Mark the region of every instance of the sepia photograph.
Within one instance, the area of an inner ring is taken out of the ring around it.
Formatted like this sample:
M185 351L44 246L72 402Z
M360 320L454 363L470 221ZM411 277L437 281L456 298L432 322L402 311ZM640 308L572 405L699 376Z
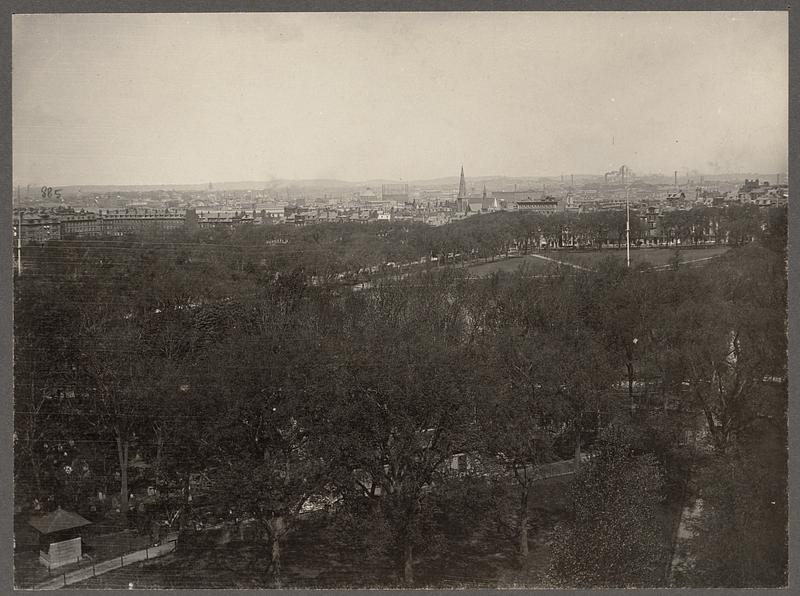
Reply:
M789 11L562 11L16 13L11 16L11 192L8 203L9 304L13 301L13 489L13 587L19 590L290 589L438 589L787 588L789 571L788 403Z

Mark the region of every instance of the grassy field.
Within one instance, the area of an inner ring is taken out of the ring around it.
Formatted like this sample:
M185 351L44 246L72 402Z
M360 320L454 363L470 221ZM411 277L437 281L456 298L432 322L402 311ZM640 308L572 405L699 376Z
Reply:
M497 271L512 272L525 264L534 273L545 273L561 263L591 269L604 259L613 258L625 261L627 251L623 249L607 249L591 251L574 251L570 250L544 251L531 255L479 264L469 267L470 273L479 276L489 275ZM675 248L639 248L631 250L631 261L633 266L642 263L655 267L669 264L675 254ZM728 251L728 246L680 249L680 259L687 264L695 262L699 265L707 263L709 258L721 255Z

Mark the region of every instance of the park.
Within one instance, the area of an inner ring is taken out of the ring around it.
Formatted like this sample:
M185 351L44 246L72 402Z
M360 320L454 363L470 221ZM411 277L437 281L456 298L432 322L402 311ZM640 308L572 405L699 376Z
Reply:
M255 244L251 235L144 238L43 246L61 259L43 259L16 280L15 489L19 527L59 506L128 541L129 553L145 548L143 559L74 584L70 587L422 587L646 587L691 585L781 585L785 579L786 471L785 217L766 212L750 240L704 247L633 248L630 268L619 248L527 250L515 257L493 244L465 246L473 261L422 260L399 276L377 272L362 291L337 282L338 272L384 238L352 227L354 241L344 246L332 229L298 230L295 267L287 266L285 245ZM704 513L685 540L685 511L701 500ZM175 537L174 551L148 555L167 534ZM426 253L437 235L455 231L428 231L418 245ZM87 529L82 538L85 545L97 543L99 530ZM18 557L37 547L18 538ZM322 249L303 253L310 240ZM479 225L496 226L492 215Z

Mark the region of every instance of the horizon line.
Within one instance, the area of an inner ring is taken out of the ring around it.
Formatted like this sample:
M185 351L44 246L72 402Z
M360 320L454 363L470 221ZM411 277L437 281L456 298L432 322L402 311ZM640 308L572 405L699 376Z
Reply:
M374 178L358 180L349 180L330 177L306 178L288 178L248 179L196 182L89 183L73 183L54 185L51 188L112 187L164 187L222 185L249 183L267 184L272 183L315 182L335 182L348 185L359 186L368 183L415 184L450 178L458 179L460 174L453 174L428 178L417 178L408 180L384 178ZM485 174L469 176L465 173L465 179L490 179L494 178L523 179L529 179L533 178L545 180L569 176L590 177L603 177L605 173L581 173L550 175L517 175ZM707 173L695 172L692 177L713 177L751 175L788 177L788 172L777 172L767 173L755 171L730 171L719 173ZM673 178L674 174L674 169L672 173L654 172L642 174L634 174L634 178L657 177ZM13 182L12 186L14 190L21 187L42 186L41 182L31 182L25 183ZM682 178L687 176L685 169ZM679 176L682 171L678 170Z

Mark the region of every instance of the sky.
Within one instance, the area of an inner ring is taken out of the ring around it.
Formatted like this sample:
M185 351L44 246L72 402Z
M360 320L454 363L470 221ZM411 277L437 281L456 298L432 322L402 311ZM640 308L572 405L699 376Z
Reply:
M708 174L732 172L785 172L788 168L788 20L785 12L641 12L635 13L487 12L479 13L144 14L14 15L12 24L13 184L85 185L180 184L249 180L332 178L353 181L374 179L413 180L458 175L462 163L468 176L536 176L603 173L625 164L638 174L693 170Z

